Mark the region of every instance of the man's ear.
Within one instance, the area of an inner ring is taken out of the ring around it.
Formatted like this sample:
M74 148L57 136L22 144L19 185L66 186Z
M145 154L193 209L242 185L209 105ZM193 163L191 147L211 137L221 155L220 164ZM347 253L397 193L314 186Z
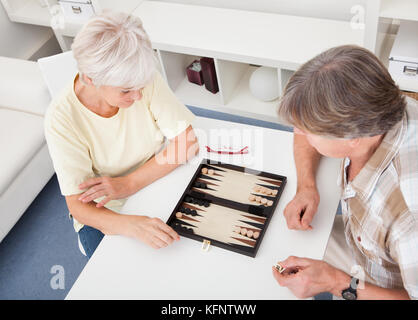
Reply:
M353 138L355 139L350 139L348 142L349 146L353 149L359 146L360 142L361 139L359 138Z

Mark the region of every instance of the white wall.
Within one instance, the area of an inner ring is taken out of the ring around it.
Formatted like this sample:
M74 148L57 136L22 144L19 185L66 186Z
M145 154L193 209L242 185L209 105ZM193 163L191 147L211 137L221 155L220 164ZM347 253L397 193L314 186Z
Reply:
M0 56L12 57L22 59L29 59L34 54L53 36L53 32L51 28L18 23L12 22L10 21L4 8L0 2Z

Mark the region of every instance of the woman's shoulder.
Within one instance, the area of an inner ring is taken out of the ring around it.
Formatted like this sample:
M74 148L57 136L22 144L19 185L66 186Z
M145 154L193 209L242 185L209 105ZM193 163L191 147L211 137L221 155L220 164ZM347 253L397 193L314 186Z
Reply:
M149 82L143 89L143 93L144 97L151 99L153 95L153 94L162 86L160 85L165 83L165 80L159 71L155 71L153 76L151 80Z

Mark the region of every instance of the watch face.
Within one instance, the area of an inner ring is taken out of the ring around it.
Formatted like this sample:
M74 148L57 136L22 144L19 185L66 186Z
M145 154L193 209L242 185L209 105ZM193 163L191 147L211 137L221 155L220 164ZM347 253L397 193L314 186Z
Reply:
M356 300L356 295L354 293L347 291L348 292L344 292L342 295L344 299L349 300Z

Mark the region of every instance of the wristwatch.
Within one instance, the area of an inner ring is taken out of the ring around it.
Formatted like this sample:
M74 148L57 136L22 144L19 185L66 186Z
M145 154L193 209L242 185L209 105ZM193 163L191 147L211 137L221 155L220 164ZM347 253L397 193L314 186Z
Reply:
M359 279L352 277L351 279L350 286L349 288L342 290L342 297L346 300L356 300L357 298L357 288L359 281Z

